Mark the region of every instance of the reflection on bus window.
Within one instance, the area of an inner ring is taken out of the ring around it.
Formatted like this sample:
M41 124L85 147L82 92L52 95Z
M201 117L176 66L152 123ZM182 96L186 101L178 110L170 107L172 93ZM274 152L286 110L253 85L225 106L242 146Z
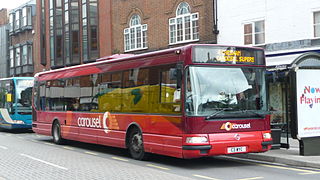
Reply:
M264 75L263 70L256 68L257 69L241 68L228 68L206 67L190 67L188 77L186 82L187 86L190 84L190 93L187 87L186 89L186 110L189 115L209 115L222 109L228 109L231 111L252 110L259 111L266 111L266 103L264 79Z

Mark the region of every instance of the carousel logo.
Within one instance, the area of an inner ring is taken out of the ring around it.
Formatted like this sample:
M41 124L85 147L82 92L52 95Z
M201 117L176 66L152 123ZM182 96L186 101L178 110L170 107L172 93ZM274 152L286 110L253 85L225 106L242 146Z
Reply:
M81 127L99 128L101 128L101 118L100 116L96 118L86 117L79 117L78 120L78 126Z
M225 123L222 125L220 129L224 130L229 131L233 129L247 129L251 128L251 124L250 123L246 124L241 124L226 122L228 123Z

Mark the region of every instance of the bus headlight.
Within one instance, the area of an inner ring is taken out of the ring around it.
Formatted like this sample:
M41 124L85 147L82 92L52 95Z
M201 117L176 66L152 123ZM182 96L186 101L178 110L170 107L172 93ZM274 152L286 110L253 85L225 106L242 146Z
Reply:
M208 141L207 137L187 137L186 139L186 143L190 143L194 144L201 143L208 143Z
M14 120L12 121L16 124L26 124L21 120Z
M271 139L271 133L263 133L263 139Z

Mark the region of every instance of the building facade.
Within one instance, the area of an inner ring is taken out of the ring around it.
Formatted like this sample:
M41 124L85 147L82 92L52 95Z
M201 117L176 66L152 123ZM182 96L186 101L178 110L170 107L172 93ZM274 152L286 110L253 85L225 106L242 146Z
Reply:
M293 102L295 97L293 90L296 89L295 80L291 74L298 68L320 67L320 5L318 0L299 0L295 1L287 0L278 1L250 0L245 1L231 0L217 0L218 14L218 25L220 32L218 39L218 43L261 47L265 49L266 55L266 62L269 67L269 71L267 77L269 96L269 106L272 113L271 120L271 125L278 126L284 131L290 131L290 127L296 118L291 114L295 114L293 109L296 102ZM232 10L229 8L232 3Z
M214 0L165 0L160 3L156 0L140 0L124 1L112 0L112 33L113 47L112 51L115 53L140 53L179 46L189 43L216 43L216 35L213 30L214 24Z
M0 78L3 78L8 77L8 60L7 56L8 52L8 14L7 9L1 9L0 12Z
M37 9L38 13L37 22L35 33L36 42L35 47L40 50L36 55L36 64L35 66L36 72L59 68L91 62L102 56L111 55L111 34L110 9L110 1L86 0L37 0Z
M161 3L156 0L141 0L123 1L113 0L109 1L99 0L37 0L37 9L38 13L35 33L36 39L35 47L40 50L36 55L35 71L37 72L80 64L93 62L100 57L108 56L113 54L124 53L136 54L174 47L191 43L216 43L216 35L213 31L214 18L213 7L214 0L166 0Z
M35 0L32 0L14 9L9 12L9 26L8 24L9 32L9 48L8 52L9 74L10 77L15 76L33 76L34 70L33 54L34 32L35 21L36 13L35 4Z

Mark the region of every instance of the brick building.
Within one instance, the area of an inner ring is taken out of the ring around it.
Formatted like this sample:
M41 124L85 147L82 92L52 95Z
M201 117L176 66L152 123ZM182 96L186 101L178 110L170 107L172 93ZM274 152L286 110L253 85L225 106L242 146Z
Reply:
M32 0L14 9L9 12L9 26L8 24L9 32L9 49L8 53L9 61L9 76L33 76L34 71L33 52L33 43L35 19L36 14L35 7L35 0Z
M160 3L158 0L133 0L129 1L109 0L37 0L37 11L38 13L35 34L36 41L34 47L39 51L36 54L35 72L92 62L101 57L119 53L140 53L173 47L189 43L216 43L216 35L213 30L214 25L213 0L166 0Z
M112 28L113 36L112 40L113 48L113 53L140 53L178 46L188 43L216 43L216 35L213 30L214 16L213 0L165 0L160 2L157 0L138 0L124 1L112 0Z

